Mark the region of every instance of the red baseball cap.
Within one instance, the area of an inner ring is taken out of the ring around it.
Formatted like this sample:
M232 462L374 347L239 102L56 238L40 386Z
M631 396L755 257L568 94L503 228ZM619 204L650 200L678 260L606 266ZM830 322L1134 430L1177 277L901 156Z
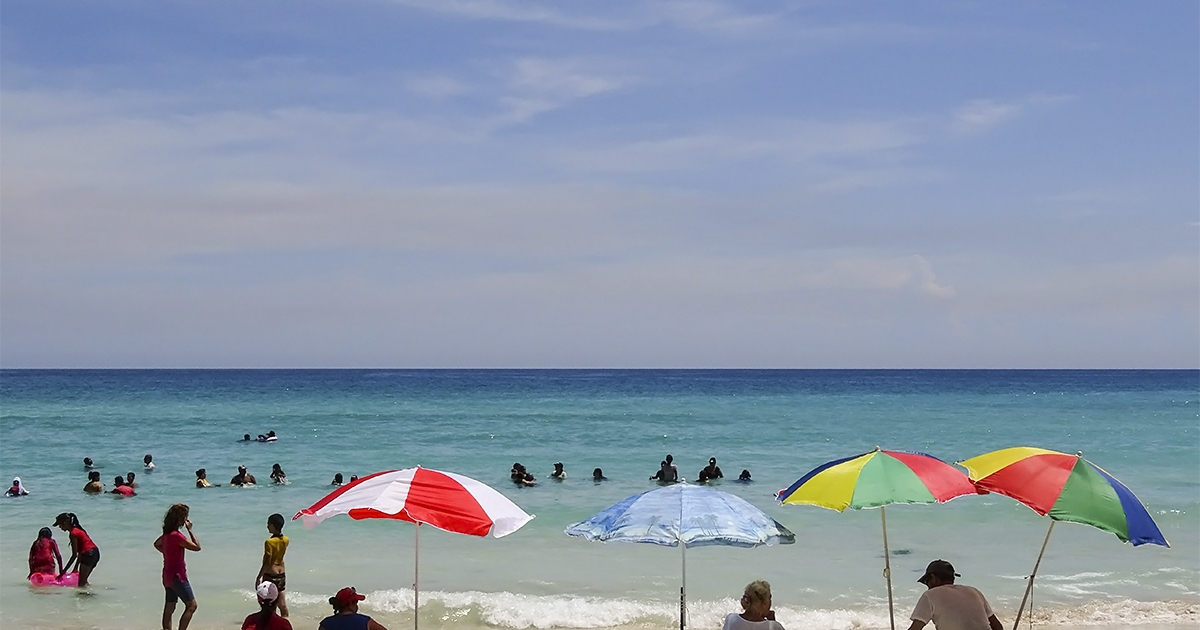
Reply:
M356 602L365 600L365 596L357 593L354 587L346 587L338 591L334 598L343 604L348 605Z

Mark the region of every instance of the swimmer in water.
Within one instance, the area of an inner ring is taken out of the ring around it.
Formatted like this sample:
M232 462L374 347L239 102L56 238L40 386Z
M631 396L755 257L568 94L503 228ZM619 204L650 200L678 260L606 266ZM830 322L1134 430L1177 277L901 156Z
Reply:
M126 484L130 487L136 489L138 486L138 482L134 481L135 477L135 472L128 472L125 477Z
M27 496L29 493L24 487L19 477L15 477L11 487L5 492L6 496L11 497Z
M754 481L751 477L751 472L745 469L740 473L738 480L739 483L750 483Z
M247 442L252 441L250 434L244 434L243 438L241 441Z
M667 461L664 460L660 462L660 469L652 476L648 478L651 480L656 481L661 484L665 484L672 483L671 476L671 470Z
M232 486L245 486L256 485L256 480L254 476L247 472L247 468L243 465L239 465L237 474L231 479L230 484Z
M561 461L554 464L554 471L550 474L550 478L560 481L564 480L566 478L566 474L564 469L564 465Z
M114 488L109 492L124 497L137 496L132 487L128 485L123 477L118 475L114 480Z
M219 487L219 484L213 484L208 481L206 477L206 469L200 468L195 473L197 478L195 484L197 488Z
M90 457L84 457L83 462L84 468L90 470L95 468L93 461Z
M344 478L342 472L335 473L330 485L337 486L341 486L344 482Z
M97 471L91 471L88 475L89 480L84 487L84 492L91 494L99 494L104 492L104 486L100 479L100 473Z
M144 467L146 471L150 471L154 469L155 465L153 462L153 458L151 454L144 455Z
M282 485L289 484L286 475L279 463L274 463L270 476L273 482L278 485Z
M352 483L358 480L360 478L356 475L352 475L350 478L349 482Z
M604 476L601 468L595 468L593 472L593 482L599 482L606 481L608 478Z

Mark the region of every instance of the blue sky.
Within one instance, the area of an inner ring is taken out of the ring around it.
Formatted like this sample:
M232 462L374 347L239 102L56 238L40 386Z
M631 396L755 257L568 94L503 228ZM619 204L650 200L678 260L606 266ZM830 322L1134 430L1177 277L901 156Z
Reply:
M0 11L0 366L24 367L1198 367L1200 360L1200 6L1191 1L1022 3L954 2L511 2L496 0L298 2L54 2L7 0Z

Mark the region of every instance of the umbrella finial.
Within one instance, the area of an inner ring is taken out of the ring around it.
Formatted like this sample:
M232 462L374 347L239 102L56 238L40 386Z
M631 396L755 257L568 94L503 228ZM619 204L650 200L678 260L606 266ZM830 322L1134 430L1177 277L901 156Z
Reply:
M876 451L874 452L881 452L881 447L878 445L877 444L874 450Z
M1083 455L1082 451L1077 451L1076 456L1082 459Z

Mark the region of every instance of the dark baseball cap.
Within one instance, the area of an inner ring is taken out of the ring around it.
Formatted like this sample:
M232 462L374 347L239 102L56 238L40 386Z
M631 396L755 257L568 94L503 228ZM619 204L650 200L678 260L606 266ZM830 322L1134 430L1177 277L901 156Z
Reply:
M925 572L918 582L923 583L927 583L930 576L935 575L943 580L950 581L956 577L961 577L960 574L956 573L952 564L944 560L938 559L929 563Z

